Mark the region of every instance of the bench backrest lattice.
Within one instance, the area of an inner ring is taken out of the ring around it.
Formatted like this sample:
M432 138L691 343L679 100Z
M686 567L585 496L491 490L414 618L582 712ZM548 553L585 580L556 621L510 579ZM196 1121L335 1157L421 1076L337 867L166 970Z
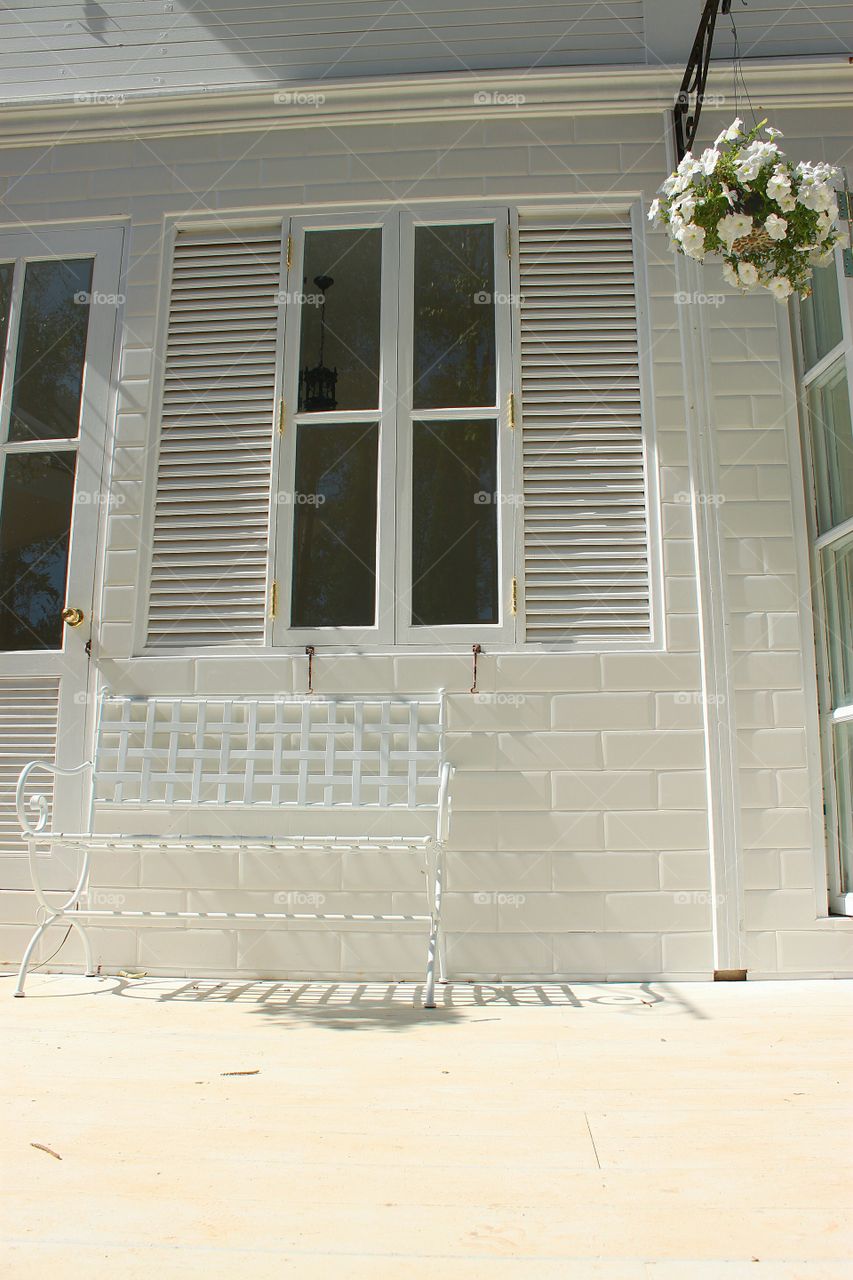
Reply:
M143 806L251 806L315 808L437 809L445 741L445 701L443 695L434 698L206 697L132 697L107 694L102 701L95 760L95 801Z

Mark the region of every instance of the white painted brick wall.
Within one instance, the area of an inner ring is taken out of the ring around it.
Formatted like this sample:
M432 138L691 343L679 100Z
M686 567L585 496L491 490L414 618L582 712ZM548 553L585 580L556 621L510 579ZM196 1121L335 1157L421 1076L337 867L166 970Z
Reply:
M448 963L457 977L709 977L713 967L702 716L683 376L672 260L660 234L649 236L648 256L656 424L664 538L666 649L662 652L485 654L480 667L480 698L460 693L450 700L450 752L457 765L447 899ZM141 525L152 377L160 355L153 348L165 215L186 210L267 210L273 216L319 202L550 197L644 192L648 199L666 168L660 115L523 119L509 112L486 123L455 121L277 131L60 145L45 152L0 150L8 222L130 215L132 219L120 385L99 661L111 688L131 693L298 692L305 690L305 661L285 655L255 661L220 657L133 658L133 606L145 561ZM718 446L741 794L747 961L755 974L853 972L853 929L818 922L804 723L803 669L797 614L808 587L798 579L791 504L800 480L789 464L774 302L729 292L709 266L708 289L726 296L708 318ZM266 903L277 893L323 893L329 902L356 911L413 903L422 883L410 860L369 855L340 859L305 853L284 860L257 854L96 855L95 884L135 903ZM422 931L309 927L228 931L210 926L92 931L97 960L106 967L138 966L154 973L418 976L425 956ZM466 690L471 680L469 655L319 656L317 674L322 692ZM12 964L23 949L34 912L31 893L0 892L0 960ZM822 143L802 152L797 139L820 134L807 114L777 113L791 155L821 158ZM73 938L57 963L76 964ZM2 884L18 888L17 862ZM709 137L719 125L709 112Z

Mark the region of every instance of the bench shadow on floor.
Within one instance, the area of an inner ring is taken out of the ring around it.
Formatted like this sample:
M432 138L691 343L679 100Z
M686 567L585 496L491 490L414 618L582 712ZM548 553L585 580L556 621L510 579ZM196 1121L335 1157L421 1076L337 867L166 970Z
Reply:
M112 995L170 1003L219 1003L248 1005L267 1018L292 1028L302 1025L341 1030L380 1028L389 1032L429 1026L437 1027L517 1008L572 1008L579 1011L600 1009L632 1016L647 1016L650 1011L703 1017L680 992L674 992L664 983L610 984L449 982L436 989L437 1009L422 1009L423 985L415 982L265 981L199 979L182 982L151 977L137 980L113 979Z

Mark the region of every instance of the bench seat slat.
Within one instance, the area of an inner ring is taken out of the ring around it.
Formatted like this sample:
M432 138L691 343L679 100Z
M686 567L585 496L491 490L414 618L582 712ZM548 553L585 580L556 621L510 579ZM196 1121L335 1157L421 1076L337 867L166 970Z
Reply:
M99 850L120 849L173 849L177 851L197 851L206 849L230 851L289 851L308 848L326 849L407 850L422 851L434 841L432 836L405 838L394 837L336 836L313 835L301 837L290 837L286 840L267 840L260 838L220 837L185 837L161 835L144 836L61 833L45 834L44 842L81 846Z
M351 922L426 922L432 918L427 914L412 914L392 913L382 914L360 913L344 913L218 912L135 910L131 909L119 910L80 907L75 911L75 915L96 918L123 918L165 920L200 919L223 920L305 920Z

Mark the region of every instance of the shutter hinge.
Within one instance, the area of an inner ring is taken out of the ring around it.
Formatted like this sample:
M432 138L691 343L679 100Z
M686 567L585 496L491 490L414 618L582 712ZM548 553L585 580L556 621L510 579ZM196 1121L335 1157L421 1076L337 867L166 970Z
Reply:
M516 577L513 577L511 581L511 614L515 616L518 612L518 581Z
M516 414L515 395L511 392L508 398L508 424L511 429L516 428Z
M288 234L286 242L286 268L290 270L292 263L292 255L293 243L292 236Z
M512 227L508 225L506 232L506 257L511 260L513 247L512 238Z
M278 585L276 580L273 580L270 589L270 616L272 619L276 619L278 608Z
M279 400L278 423L278 433L281 437L284 434L286 409L286 403L283 398Z

